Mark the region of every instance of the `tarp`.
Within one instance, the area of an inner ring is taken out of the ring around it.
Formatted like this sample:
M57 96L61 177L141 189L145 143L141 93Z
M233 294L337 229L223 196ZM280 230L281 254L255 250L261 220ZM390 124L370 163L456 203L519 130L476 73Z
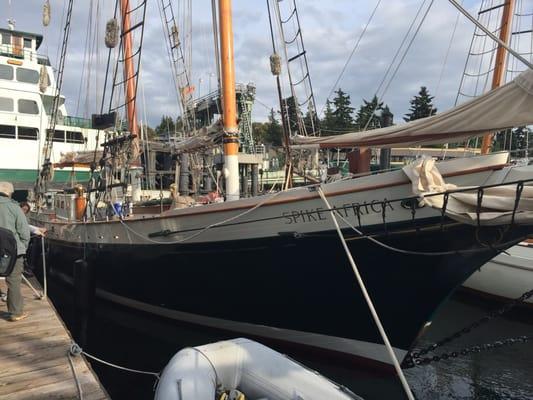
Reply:
M350 147L381 147L381 148L457 142L469 138L508 128L533 124L533 70L527 70L507 84L440 114L401 125L360 132L355 132L325 137L308 137L296 135L292 140L295 144L312 145L323 148Z
M467 188L460 188L452 184L445 183L435 164L435 160L428 156L424 156L404 167L403 171L411 180L413 193L419 197L421 206L428 205L441 211L444 205L444 195L431 195L451 191L446 206L446 215L457 221L473 225L478 224L478 187L473 188L471 192L452 193L457 189L469 189ZM533 186L524 186L517 204L516 202L517 184L485 188L479 211L479 223L483 225L494 225L504 223L509 223L513 219L516 223L529 224L533 223ZM527 166L530 172L529 177L533 171L533 166Z

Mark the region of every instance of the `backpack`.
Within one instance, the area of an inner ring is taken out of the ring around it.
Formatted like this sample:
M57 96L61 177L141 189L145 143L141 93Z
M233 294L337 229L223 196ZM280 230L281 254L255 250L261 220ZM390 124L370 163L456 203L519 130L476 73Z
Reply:
M17 251L17 243L14 234L10 230L0 227L0 277L5 277L10 275L15 265L18 254Z

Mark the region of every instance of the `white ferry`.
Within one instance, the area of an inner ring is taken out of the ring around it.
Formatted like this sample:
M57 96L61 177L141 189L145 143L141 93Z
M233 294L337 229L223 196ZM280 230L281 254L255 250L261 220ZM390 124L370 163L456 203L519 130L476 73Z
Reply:
M12 181L17 189L32 189L42 162L45 133L49 126L49 119L56 90L56 80L48 57L38 54L38 50L43 40L43 35L0 28L0 180ZM59 164L63 157L71 152L94 150L97 131L90 128L92 122L88 119L69 116L65 106L65 97L61 96L57 122L53 139L54 143L51 161L54 165L54 184L61 187L63 183L76 181L83 182L89 178L89 167L65 163Z

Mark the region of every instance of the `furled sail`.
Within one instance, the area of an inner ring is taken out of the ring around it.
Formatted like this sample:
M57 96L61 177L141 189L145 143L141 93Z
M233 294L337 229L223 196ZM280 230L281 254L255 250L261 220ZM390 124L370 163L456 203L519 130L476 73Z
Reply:
M440 114L401 125L361 132L355 132L326 137L306 137L298 135L293 138L293 143L301 145L311 145L323 148L352 147L386 147L409 146L432 144L440 144L457 141L491 132L514 127L528 125L533 123L533 70L529 69L507 84Z

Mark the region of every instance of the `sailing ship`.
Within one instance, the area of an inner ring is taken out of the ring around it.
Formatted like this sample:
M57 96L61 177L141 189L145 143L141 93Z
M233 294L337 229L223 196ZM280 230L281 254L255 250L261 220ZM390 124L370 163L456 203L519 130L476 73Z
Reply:
M502 300L518 299L533 289L533 246L526 241L515 246L491 260L464 283L463 287L469 289L475 293L498 298ZM499 13L508 14L509 23L505 25L505 29L500 31L500 36L509 42L510 47L526 56L532 59L530 45L533 41L531 20L526 17L528 5L521 2L500 3L496 8L492 2L482 1L478 13L478 20L494 31L498 30L499 18ZM476 97L481 94L487 82L487 75L494 66L492 61L495 57L497 50L492 44L482 41L483 35L478 28L474 32L460 87L456 99ZM530 150L529 143L530 129L525 128L523 132L504 132L500 134L503 138L502 148L510 151L514 158L525 164L529 163ZM519 70L515 60L508 60L505 64L503 80L507 82L516 76ZM515 137L516 133L522 133L524 137L521 144ZM525 303L533 303L533 298L523 299Z
M18 189L31 189L36 181L42 160L43 149L46 141L46 132L49 127L52 106L57 89L56 80L49 58L38 53L43 37L39 34L17 31L13 24L9 29L0 29L0 180L12 181ZM54 181L56 185L71 185L76 182L86 182L89 178L89 167L71 164L67 162L70 153L94 149L98 131L91 129L90 119L71 116L67 113L64 96L60 96L57 117L57 125L52 138L54 143L51 161L55 166Z
M398 170L271 192L253 197L239 199L239 138L236 112L231 0L218 0L218 17L223 115L217 138L222 140L226 201L176 208L156 214L125 215L114 204L120 196L116 188L127 188L130 169L138 168L134 159L138 129L135 112L136 73L134 69L129 0L121 0L120 7L122 26L121 45L124 55L125 108L130 131L122 134L108 128L99 178L86 187L54 194L54 202L49 208L40 203L32 223L45 227L49 277L73 283L74 261L84 259L94 272L97 297L151 314L171 323L178 321L307 349L318 349L336 356L370 360L383 367L391 364L335 229L334 219L338 219L347 248L353 256L391 342L401 359L408 351L442 302L480 266L532 233L530 194L533 168L511 165L507 151L446 161L433 165L429 162L410 168L410 176ZM299 138L305 145L327 147L359 147L443 143L509 127L533 122L533 70L529 70L511 83L445 113L405 125L331 137ZM501 197L494 191L510 193L505 206L493 208L490 201ZM439 177L447 182L436 189L428 188L424 182ZM477 118L490 112L491 118Z

